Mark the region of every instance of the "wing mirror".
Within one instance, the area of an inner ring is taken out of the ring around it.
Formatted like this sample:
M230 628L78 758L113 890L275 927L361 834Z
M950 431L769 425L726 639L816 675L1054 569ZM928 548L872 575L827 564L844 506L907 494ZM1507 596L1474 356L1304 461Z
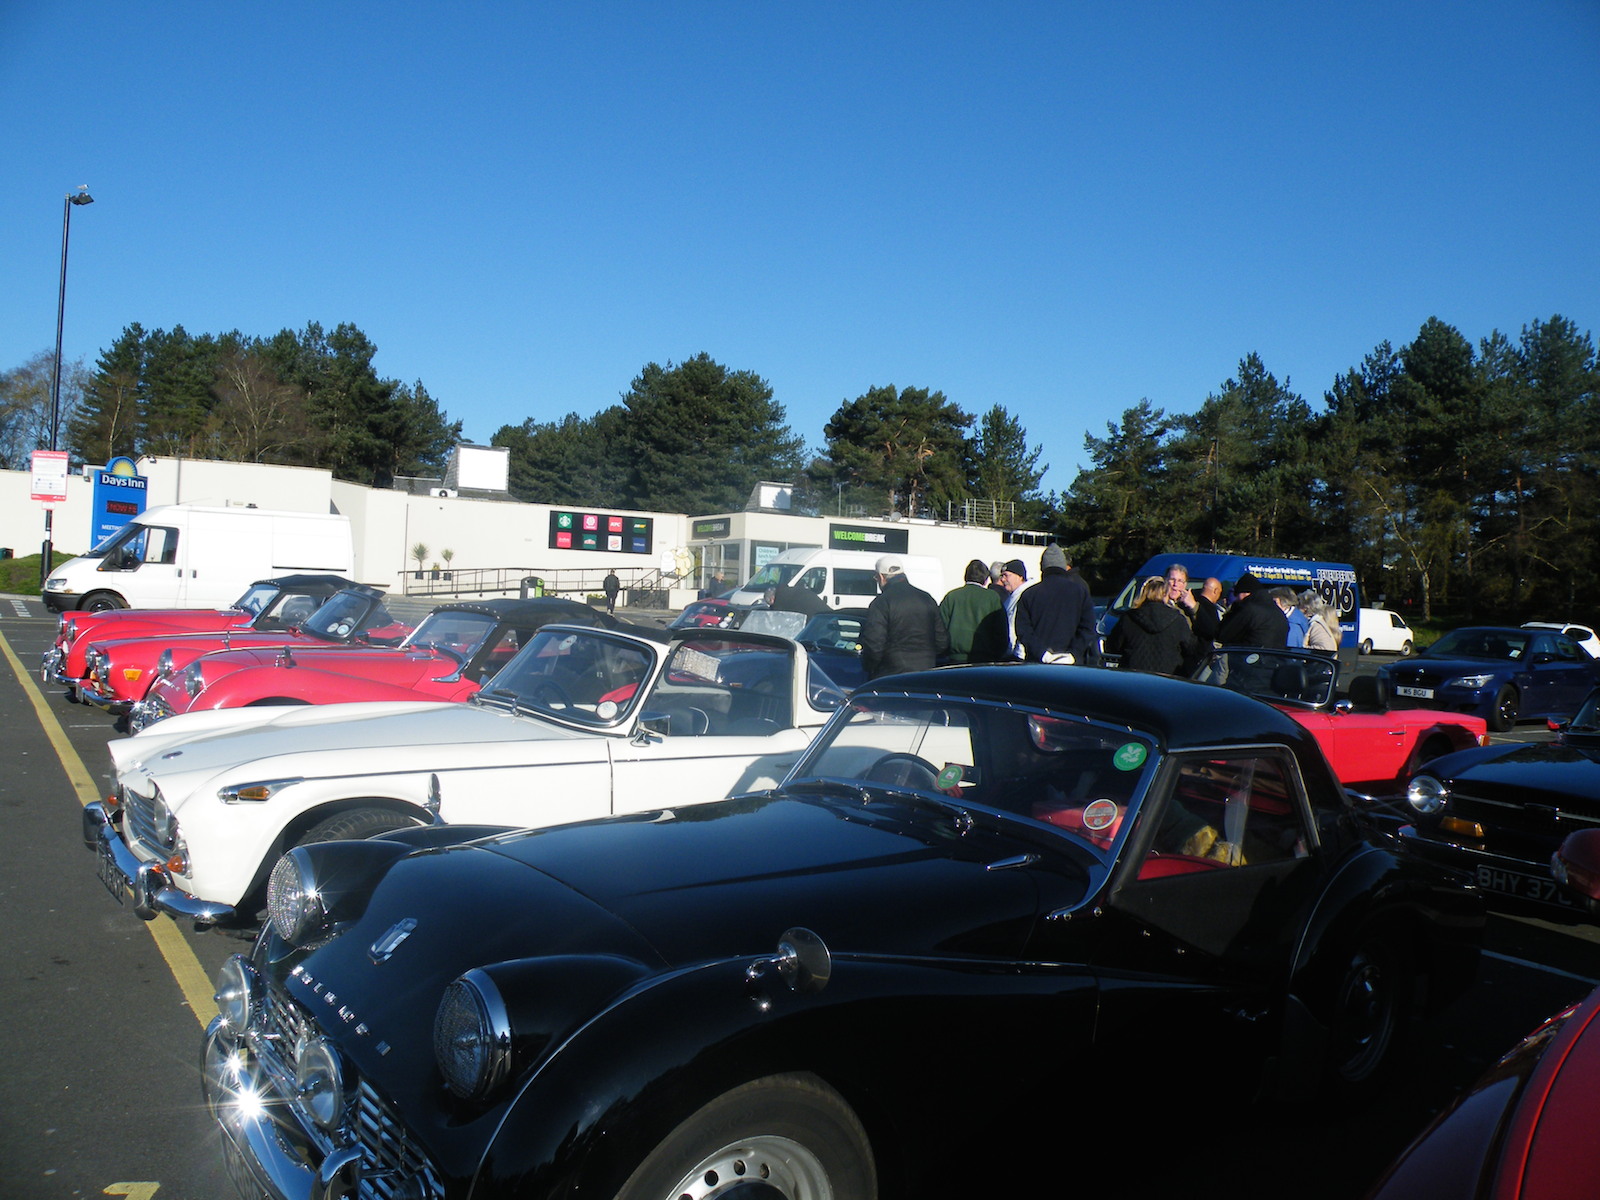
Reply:
M1594 916L1600 916L1600 829L1584 829L1570 834L1562 841L1551 860L1551 872L1563 892Z

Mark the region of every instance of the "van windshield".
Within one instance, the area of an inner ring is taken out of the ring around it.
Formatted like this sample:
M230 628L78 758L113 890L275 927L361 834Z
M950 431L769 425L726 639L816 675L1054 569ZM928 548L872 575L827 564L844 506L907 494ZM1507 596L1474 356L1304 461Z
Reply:
M745 585L745 589L759 590L769 586L786 586L801 569L801 564L772 562L759 569Z

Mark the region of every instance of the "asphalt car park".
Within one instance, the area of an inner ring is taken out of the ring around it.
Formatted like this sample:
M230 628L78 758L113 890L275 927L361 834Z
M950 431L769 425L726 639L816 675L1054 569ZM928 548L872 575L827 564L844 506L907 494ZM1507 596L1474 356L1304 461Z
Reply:
M233 1197L213 1128L199 1101L198 1055L202 1025L212 1014L211 981L227 955L246 946L238 937L187 930L166 919L145 925L106 894L79 839L78 806L107 786L107 741L118 736L104 719L39 688L30 674L55 625L36 602L0 601L0 631L8 652L0 676L0 718L7 728L8 771L0 780L0 804L15 853L0 894L0 998L9 1019L0 1025L0 1108L9 1117L0 1135L0 1191L9 1196ZM1600 977L1600 938L1593 927L1496 917L1477 984L1420 1034L1408 1068L1374 1105L1352 1114L1314 1118L1302 1113L1246 1123L1250 1136L1207 1134L1198 1146L1169 1130L1144 1130L1145 1148L1124 1168L1113 1168L1120 1195L1218 1193L1249 1197L1283 1193L1355 1200L1447 1101L1545 1016L1587 994ZM1061 1182L1063 1157L1053 1149L995 1145L994 1170L1027 1187ZM1127 1119L1103 1115L1086 1118L1074 1138L1102 1164L1108 1126L1128 1126ZM1522 725L1495 740L1548 741L1543 723ZM1227 1069L1205 1046L1195 1046L1191 1069ZM991 1174L976 1182L993 1190L1002 1176Z

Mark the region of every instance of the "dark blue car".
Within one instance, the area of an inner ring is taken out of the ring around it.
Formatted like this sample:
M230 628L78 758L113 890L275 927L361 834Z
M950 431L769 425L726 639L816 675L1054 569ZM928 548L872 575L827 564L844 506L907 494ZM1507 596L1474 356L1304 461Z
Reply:
M1471 713L1484 717L1490 729L1501 733L1523 718L1569 719L1600 680L1600 662L1573 638L1560 631L1496 626L1479 626L1453 630L1417 655L1383 666L1378 673L1379 692L1389 708L1423 707Z

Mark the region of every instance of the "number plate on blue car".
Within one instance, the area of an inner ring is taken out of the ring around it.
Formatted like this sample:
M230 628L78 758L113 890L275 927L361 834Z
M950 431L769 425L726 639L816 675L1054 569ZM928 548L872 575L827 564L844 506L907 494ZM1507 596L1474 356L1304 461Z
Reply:
M1399 695L1413 698L1432 699L1435 693L1432 688L1428 688L1408 686L1396 686L1394 690Z

